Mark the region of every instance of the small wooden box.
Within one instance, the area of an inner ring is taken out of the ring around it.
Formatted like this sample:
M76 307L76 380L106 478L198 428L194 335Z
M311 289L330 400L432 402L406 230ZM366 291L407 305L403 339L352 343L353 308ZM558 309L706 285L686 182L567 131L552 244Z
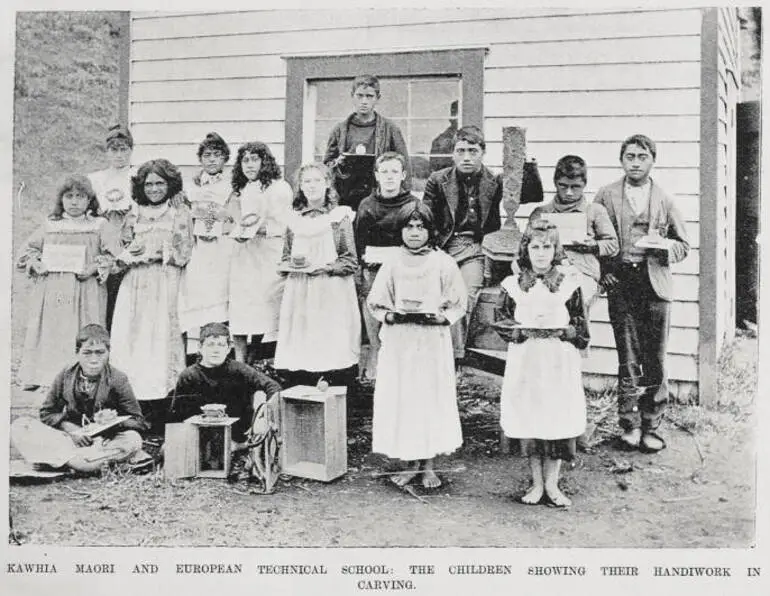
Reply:
M164 476L169 479L196 477L225 479L230 468L232 425L238 418L227 417L215 418L198 415L187 419L184 423L166 424Z
M328 482L345 474L347 468L346 387L330 387L324 392L309 386L296 386L281 392L282 471L287 474L299 477Z

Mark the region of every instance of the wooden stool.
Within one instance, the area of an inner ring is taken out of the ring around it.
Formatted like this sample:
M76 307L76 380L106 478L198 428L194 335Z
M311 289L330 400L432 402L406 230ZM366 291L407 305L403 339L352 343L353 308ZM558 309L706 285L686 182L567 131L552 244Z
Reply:
M225 479L230 468L231 456L232 425L239 418L225 417L208 417L197 415L187 419L184 423L167 424L164 452L164 478L170 479L195 477ZM207 453L213 449L222 459L213 467Z
M281 400L282 471L289 475L328 482L345 474L347 469L346 387L330 387L325 391L321 391L315 387L300 385L281 391Z

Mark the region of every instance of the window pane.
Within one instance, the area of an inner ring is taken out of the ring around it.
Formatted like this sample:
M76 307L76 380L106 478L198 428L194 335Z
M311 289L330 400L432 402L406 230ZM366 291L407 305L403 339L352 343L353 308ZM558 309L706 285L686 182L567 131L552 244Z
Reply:
M414 189L420 192L430 172L451 165L451 145L458 120L456 116L461 111L460 100L461 81L457 76L443 77L381 78L381 98L377 106L377 111L392 120L401 130L411 157L414 179ZM350 80L314 81L316 95L315 129L313 134L315 158L320 158L324 154L329 133L335 124L350 115L353 107L350 95Z
M411 82L411 117L450 118L453 108L456 116L458 112L460 87L459 79L450 80L432 79L426 79Z
M381 92L381 96L376 108L378 112L390 118L394 118L403 117L408 115L408 81L403 79L380 79Z
M334 81L319 81L312 84L316 86L317 96L316 118L329 118L340 120L348 115L352 110L352 101L350 95L350 87L351 81L347 80L338 80Z
M452 142L456 127L448 120L412 120L410 124L411 128L411 133L410 154L415 153L420 153L424 154L433 153L446 153L448 154L452 152Z
M328 138L331 131L337 121L335 120L322 120L316 121L315 128L314 153L322 159L326 151Z

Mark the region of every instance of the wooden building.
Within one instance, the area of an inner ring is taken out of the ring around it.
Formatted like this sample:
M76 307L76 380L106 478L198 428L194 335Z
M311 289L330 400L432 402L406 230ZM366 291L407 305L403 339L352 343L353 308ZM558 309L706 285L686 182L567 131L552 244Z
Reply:
M349 82L356 74L371 73L382 78L383 96L378 109L398 122L406 136L419 190L439 156L431 143L456 123L481 125L488 139L486 163L495 170L502 166L502 126L527 127L528 154L538 160L548 199L552 194L553 165L565 153L581 154L589 164L588 198L601 186L620 177L619 146L624 137L639 131L659 143L655 180L675 196L687 222L692 248L689 258L675 267L675 289L668 359L673 391L682 399L699 394L703 403L715 399L715 367L722 345L734 333L735 109L740 82L737 13L735 8L616 9L471 9L291 10L205 13L126 13L131 32L123 60L122 111L136 138L134 161L164 156L191 174L196 166L196 145L208 131L218 131L233 147L255 138L267 142L290 177L300 163L322 153L330 126L350 112ZM586 362L586 372L611 379L618 367L605 299L594 308L592 357Z

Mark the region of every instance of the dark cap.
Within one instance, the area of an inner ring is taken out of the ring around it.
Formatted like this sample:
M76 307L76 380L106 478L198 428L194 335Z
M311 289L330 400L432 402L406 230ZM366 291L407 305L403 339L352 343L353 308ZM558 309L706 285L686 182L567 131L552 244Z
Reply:
M109 144L113 140L119 139L125 141L133 149L134 142L131 133L127 127L121 124L115 124L108 129L108 132L106 137L105 144Z

